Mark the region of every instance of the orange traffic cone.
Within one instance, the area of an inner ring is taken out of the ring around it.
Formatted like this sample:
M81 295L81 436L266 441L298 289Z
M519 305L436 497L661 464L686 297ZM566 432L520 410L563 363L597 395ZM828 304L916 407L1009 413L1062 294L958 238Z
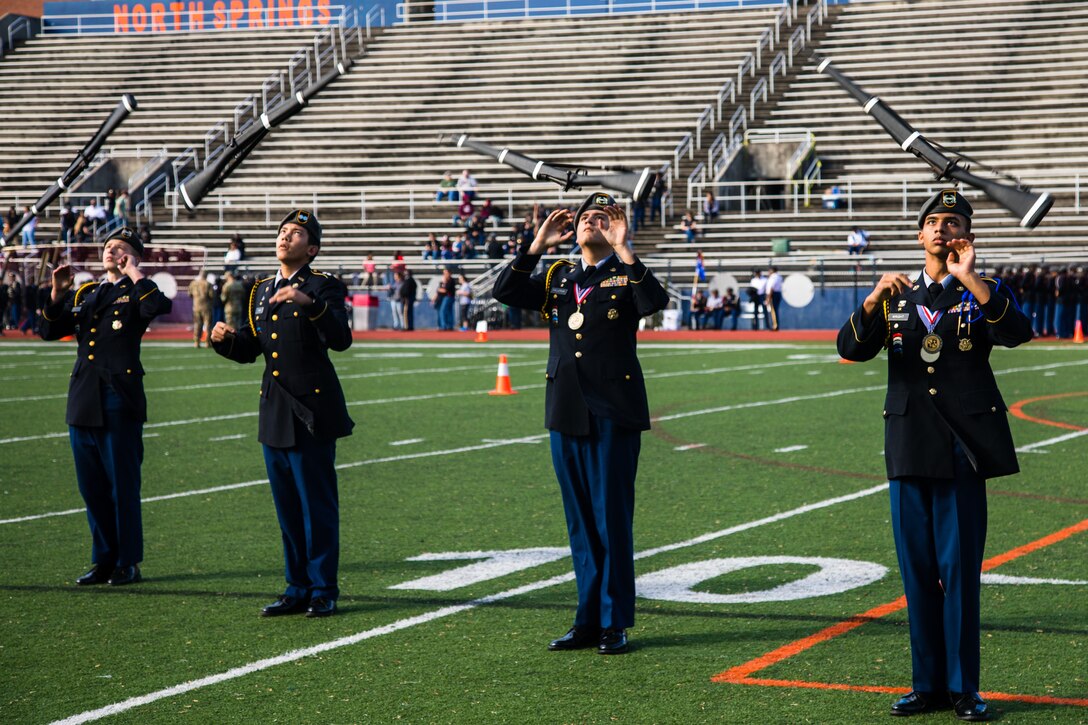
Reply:
M1078 319L1075 323L1075 329L1073 339L1073 343L1079 343L1083 344L1085 342L1082 321Z
M489 391L489 395L511 395L518 393L512 389L507 358L506 354L500 354L499 359L496 386L495 390Z
M476 337L475 341L478 343L485 343L488 341L487 328L487 323L485 320L477 321L476 330Z

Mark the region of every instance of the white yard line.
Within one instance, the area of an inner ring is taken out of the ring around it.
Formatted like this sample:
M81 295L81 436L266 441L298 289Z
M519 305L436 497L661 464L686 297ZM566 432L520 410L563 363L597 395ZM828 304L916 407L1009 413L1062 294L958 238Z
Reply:
M574 580L573 572L536 581L492 595L437 609L337 639L263 659L216 674L186 682L56 721L53 725L73 725L101 719L161 700L242 677L257 672L430 622L480 607ZM635 559L644 559L658 554L694 546L762 526L779 522L803 514L870 496L887 488L886 483L807 505L683 541L646 550L636 554Z
M471 390L469 391L447 392L362 400L349 400L347 406L377 405L395 403L425 401L453 397L484 395L487 390ZM758 368L808 364L813 364L813 361L797 361L785 363L771 363L764 365L751 365L693 370L647 375L647 379L656 379L746 371ZM145 429L202 423L256 416L258 411L252 410L245 412L145 424ZM68 431L64 431L28 436L23 436L0 439L0 445L68 437ZM542 383L530 385L515 385L516 390L527 390L545 387ZM540 362L510 363L510 366L540 365ZM247 381L246 384L258 385L257 381ZM408 372L435 372L426 370ZM485 368L467 368L481 370Z

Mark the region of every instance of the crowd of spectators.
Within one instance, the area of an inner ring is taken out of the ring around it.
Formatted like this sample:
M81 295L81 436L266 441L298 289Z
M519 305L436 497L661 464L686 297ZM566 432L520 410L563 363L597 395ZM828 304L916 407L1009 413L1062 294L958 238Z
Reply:
M40 287L30 275L25 278L15 272L9 272L0 282L0 337L7 331L22 332L24 336L37 333L42 310L48 305L52 289L48 278Z
M1014 292L1022 310L1031 321L1035 337L1054 337L1058 339L1068 339L1074 336L1078 319L1082 325L1088 324L1088 273L1083 265L1056 265L1035 264L1018 267L997 267L992 276Z

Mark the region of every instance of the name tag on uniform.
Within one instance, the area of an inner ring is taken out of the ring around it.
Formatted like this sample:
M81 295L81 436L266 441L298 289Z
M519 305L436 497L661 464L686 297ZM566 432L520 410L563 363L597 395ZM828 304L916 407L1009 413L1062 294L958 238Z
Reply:
M889 321L896 322L902 322L909 321L910 318L910 314L905 312L900 313L890 313L888 316Z
M628 277L625 275L618 276L609 278L600 282L599 286L603 288L611 287L626 286L628 285Z
M265 308L264 306L259 306L255 308L254 313L256 315L260 315L264 312Z
M561 296L565 296L570 292L569 288L564 288L558 287L560 288L554 288L551 290L552 294Z

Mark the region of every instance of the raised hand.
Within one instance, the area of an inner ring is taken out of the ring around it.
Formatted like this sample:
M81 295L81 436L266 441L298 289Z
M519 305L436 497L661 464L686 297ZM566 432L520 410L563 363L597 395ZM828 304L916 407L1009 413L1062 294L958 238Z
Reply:
M542 254L551 246L557 246L570 239L574 234L573 229L568 229L573 221L573 213L567 209L557 209L549 214L540 227L527 253L535 255Z
M876 286L865 299L863 306L866 316L871 315L881 303L910 288L913 284L912 280L906 275L901 273L884 273Z
M217 322L213 328L210 335L210 338L213 343L220 343L229 336L236 334L236 330L223 322Z
M957 280L964 282L974 274L975 252L973 244L970 240L959 238L951 240L944 245L950 249L946 262L948 270Z
M71 287L73 283L73 277L70 265L61 265L53 270L52 275L52 286L51 299L55 302L59 301Z

